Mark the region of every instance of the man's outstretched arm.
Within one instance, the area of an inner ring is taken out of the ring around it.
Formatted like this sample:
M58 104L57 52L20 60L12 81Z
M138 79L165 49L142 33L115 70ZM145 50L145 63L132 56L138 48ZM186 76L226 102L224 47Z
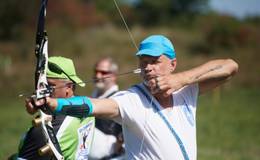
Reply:
M230 78L238 72L238 65L234 60L230 59L219 59L217 60L213 60L194 68L183 72L175 73L170 75L157 77L158 84L156 85L158 86L160 90L164 91L166 95L170 95L172 92L176 91L185 86L188 85L192 84L197 83L199 84L199 88L200 94L201 94L216 87L230 79Z
M102 118L106 118L111 119L120 116L119 107L117 103L112 99L94 99L83 96L74 96L76 97L68 98L54 98L46 97L46 102L49 107L55 112L59 114L63 114L82 118L80 117L94 116ZM31 105L26 105L27 112L31 114L35 113L36 111L35 106ZM41 106L44 102L44 100L39 100L35 102L36 107Z

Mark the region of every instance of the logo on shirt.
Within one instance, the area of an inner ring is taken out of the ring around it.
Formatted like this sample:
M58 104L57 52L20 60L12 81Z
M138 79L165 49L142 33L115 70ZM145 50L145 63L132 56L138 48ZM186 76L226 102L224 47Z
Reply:
M79 143L78 150L76 154L76 159L79 160L87 160L88 158L89 151L92 138L92 131L91 133L94 123L93 125L93 121L90 121L88 124L84 125L78 129L78 139Z

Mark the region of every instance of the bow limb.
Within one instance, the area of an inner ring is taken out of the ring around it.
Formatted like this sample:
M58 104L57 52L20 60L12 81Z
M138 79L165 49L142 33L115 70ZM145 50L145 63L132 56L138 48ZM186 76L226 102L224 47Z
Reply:
M38 22L36 37L36 44L35 53L37 61L36 65L35 74L35 86L36 94L35 99L39 100L40 99L50 96L51 92L51 90L48 84L47 80L46 71L47 73L48 55L48 42L47 33L44 29L45 25L45 21L47 4L48 0L42 0L41 3L40 11L39 15ZM42 155L48 153L52 153L57 160L63 160L64 158L61 151L58 141L55 135L53 127L51 122L52 120L52 116L49 108L45 103L44 105L40 107L40 117L34 120L34 124L41 127L46 143L46 145L40 149L39 150L40 155Z

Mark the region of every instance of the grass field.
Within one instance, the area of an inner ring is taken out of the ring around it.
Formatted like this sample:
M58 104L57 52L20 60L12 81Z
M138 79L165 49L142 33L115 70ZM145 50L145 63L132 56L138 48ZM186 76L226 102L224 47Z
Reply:
M208 96L202 96L199 104L199 108L197 113L198 137L198 159L203 160L256 160L260 158L260 138L259 134L260 130L260 120L258 116L260 112L259 89L252 89L242 88L240 89L224 91L216 91L212 94Z
M252 89L245 88L235 89L221 89L217 89L211 93L201 96L199 102L197 116L197 126L198 148L198 160L258 160L260 156L260 118L257 117L260 112L259 89L256 88ZM0 136L0 159L6 159L9 154L16 152L19 140L22 134L28 127L31 121L31 117L26 114L23 105L23 101L16 99L6 99L2 101L0 123L1 127Z

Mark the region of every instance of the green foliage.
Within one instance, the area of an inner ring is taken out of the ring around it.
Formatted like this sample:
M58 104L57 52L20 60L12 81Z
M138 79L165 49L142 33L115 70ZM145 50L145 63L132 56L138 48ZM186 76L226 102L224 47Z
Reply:
M55 25L58 26L66 27L71 29L75 29L84 28L90 25L94 25L99 22L100 18L96 12L96 7L94 3L95 2L83 0L73 0L75 1L67 0L56 0L54 1L50 1L48 2L47 15L47 24L51 26Z
M0 23L1 21L0 30L0 40L10 40L19 38L20 34L21 34L21 30L24 24L31 18L28 18L35 14L35 10L36 2L35 0L2 0L4 1L0 1Z
M212 46L213 46L233 47L238 45L241 46L245 46L256 40L256 35L260 35L260 31L256 32L256 30L251 26L247 24L244 24L237 20L233 18L229 17L220 17L220 19L215 19L214 23L212 23L209 27L207 32L205 36L206 41Z
M110 13L115 11L116 10L113 0L106 1L102 0L95 0L95 2L97 9L101 12Z
M237 19L232 17L226 16L222 16L211 14L203 16L202 15L196 23L196 25L200 28L203 39L204 40L198 41L191 46L191 52L196 53L213 54L216 49L220 48L230 50L234 48L241 47L257 47L260 42L260 31L258 28L260 27L259 23L259 19L251 19L243 21Z
M121 19L112 0L111 1L97 0L77 0L73 1L67 0L58 0L54 1L49 1L47 11L47 26L53 26L53 25L73 28L77 29L95 25L103 24L112 21L115 23L120 24ZM168 0L154 1L146 0L140 1L137 6L128 5L122 1L117 0L118 3L123 11L123 13L129 24L134 24L138 23L143 24L157 24L161 22L167 23L171 22L172 18L183 14L191 16L195 13L199 13L198 6L204 6L207 2L207 0L174 0L176 1ZM9 0L0 2L0 19L1 23L0 30L0 40L12 40L24 36L24 30L31 28L36 21L38 14L38 10L40 1L30 0Z

